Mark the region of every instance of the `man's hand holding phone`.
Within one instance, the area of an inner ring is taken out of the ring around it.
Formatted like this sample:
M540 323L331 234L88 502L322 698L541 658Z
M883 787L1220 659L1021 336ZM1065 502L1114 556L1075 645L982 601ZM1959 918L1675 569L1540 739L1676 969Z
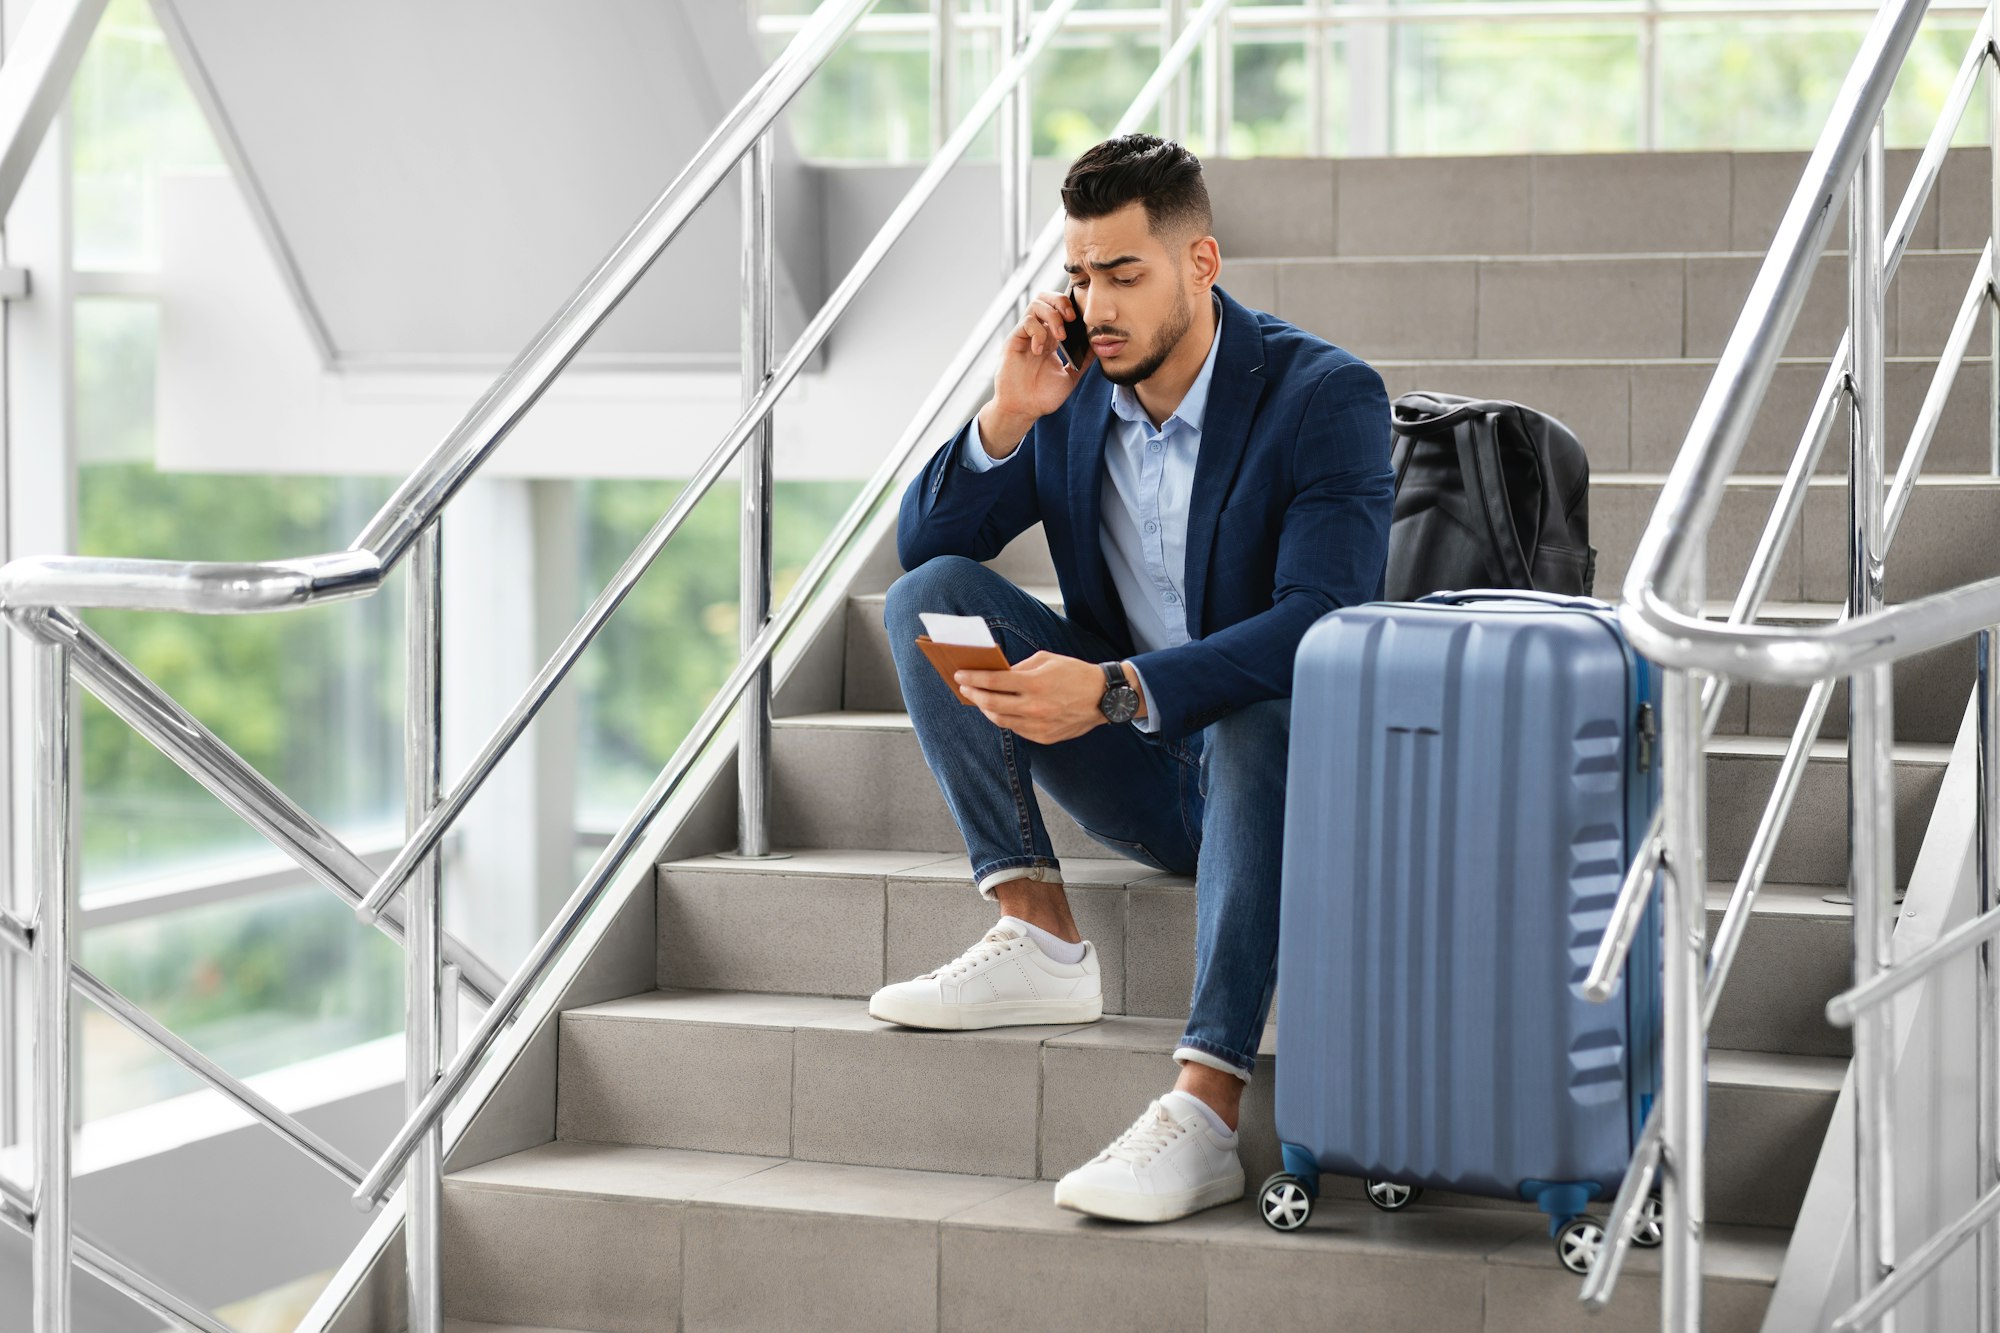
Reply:
M1031 302L1026 316L1008 337L996 377L994 395L979 415L980 440L991 457L1004 458L1012 453L1037 420L1061 407L1095 357L1090 353L1080 303L1068 293L1039 293ZM1067 342L1072 360L1067 364L1061 351Z

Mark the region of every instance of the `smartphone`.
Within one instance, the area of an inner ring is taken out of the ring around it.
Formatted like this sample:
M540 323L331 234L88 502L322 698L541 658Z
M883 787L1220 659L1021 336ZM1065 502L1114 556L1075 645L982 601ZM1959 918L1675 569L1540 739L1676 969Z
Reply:
M1062 351L1067 364L1074 369L1080 369L1085 363L1091 352L1086 323L1081 316L1081 303L1074 295L1073 285L1066 292L1073 308L1078 312L1078 316L1065 322L1064 337Z

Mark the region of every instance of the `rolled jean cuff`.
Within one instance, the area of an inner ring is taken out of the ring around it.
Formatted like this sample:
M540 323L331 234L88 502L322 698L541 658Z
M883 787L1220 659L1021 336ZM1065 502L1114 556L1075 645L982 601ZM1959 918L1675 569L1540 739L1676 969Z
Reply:
M1016 862L1004 862L990 868L977 881L977 889L982 898L991 901L997 898L995 890L998 885L1012 880L1028 880L1045 883L1063 884L1063 877L1058 863L1036 859Z
M1191 1039L1184 1039L1173 1053L1173 1058L1176 1062L1197 1064L1234 1076L1246 1084L1251 1080L1252 1067L1241 1062L1239 1057L1222 1053L1217 1049L1194 1043Z

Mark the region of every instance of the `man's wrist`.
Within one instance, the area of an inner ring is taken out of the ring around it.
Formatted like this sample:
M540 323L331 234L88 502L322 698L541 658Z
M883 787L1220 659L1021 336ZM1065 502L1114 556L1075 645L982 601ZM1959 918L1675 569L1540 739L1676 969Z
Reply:
M1133 721L1141 720L1147 716L1147 702L1141 680L1137 671L1129 661L1121 661L1119 665L1128 685L1133 689L1138 699L1138 704Z
M978 418L979 440L981 446L990 457L1001 460L1011 455L1035 424L1036 417L1003 412L990 401L981 411Z

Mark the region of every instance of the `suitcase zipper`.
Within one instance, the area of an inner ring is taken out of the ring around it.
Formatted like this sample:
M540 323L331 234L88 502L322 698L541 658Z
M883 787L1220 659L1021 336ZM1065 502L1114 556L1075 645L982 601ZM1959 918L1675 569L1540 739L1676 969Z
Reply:
M1649 701L1639 706L1636 726L1638 767L1640 772L1650 772L1653 765L1654 745L1657 734L1653 706Z

